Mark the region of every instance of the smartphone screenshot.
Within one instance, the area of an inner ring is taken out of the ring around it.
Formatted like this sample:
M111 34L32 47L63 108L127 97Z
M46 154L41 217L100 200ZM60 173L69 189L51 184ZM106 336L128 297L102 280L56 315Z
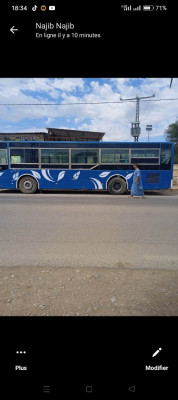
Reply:
M175 398L177 393L176 380L177 373L178 257L177 235L178 215L178 82L176 64L176 23L177 7L166 2L150 4L130 3L62 3L55 1L10 1L2 6L0 30L1 50L0 83L0 267L1 379L2 398L34 399L112 399Z

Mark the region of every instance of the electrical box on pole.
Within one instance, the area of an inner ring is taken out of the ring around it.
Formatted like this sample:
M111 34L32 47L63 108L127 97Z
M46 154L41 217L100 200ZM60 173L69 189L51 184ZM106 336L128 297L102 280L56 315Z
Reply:
M137 142L138 142L138 137L139 137L141 133L141 129L139 125L139 123L135 122L134 124L132 121L132 125L130 131L131 136L134 137L134 141Z

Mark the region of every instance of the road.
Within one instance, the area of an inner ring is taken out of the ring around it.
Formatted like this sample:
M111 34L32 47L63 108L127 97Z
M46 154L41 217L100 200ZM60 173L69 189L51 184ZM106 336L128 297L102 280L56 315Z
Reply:
M137 287L137 295L135 301L139 304L139 290L141 290L140 296L146 296L144 289L150 283L149 291L157 282L163 292L173 296L174 309L167 307L168 298L165 303L166 311L161 308L161 304L154 312L148 302L147 312L141 307L137 313L133 302L130 310L129 299L123 301L124 306L120 307L120 302L115 294L111 296L111 305L120 308L116 310L116 315L122 315L126 309L129 315L146 315L150 312L154 315L155 311L159 315L176 315L178 307L175 295L175 280L178 276L178 251L177 238L178 216L178 194L161 196L157 195L147 195L146 199L131 199L126 196L112 196L107 194L67 193L42 193L31 195L24 195L20 193L14 193L0 192L0 263L1 281L10 286L4 298L11 295L15 279L10 279L16 270L15 278L19 280L26 274L26 286L34 273L38 274L32 280L34 285L40 276L44 285L48 273L48 284L51 279L51 291L59 278L59 271L63 274L60 278L60 284L66 288L62 281L67 278L68 300L74 288L74 283L79 286L83 278L85 285L88 279L93 282L91 299L96 294L95 290L102 291L108 291L111 283L110 278L116 279L111 288L111 294L117 291L119 283L125 297L127 291L134 296ZM66 313L74 312L80 315L80 311L70 311L70 303ZM103 314L111 313L111 309L104 308ZM89 306L83 315L88 315L87 310L92 310L94 306ZM59 312L64 316L66 311L61 308ZM83 289L83 294L88 292L87 286ZM4 314L4 306L1 307L0 314ZM6 305L6 314L9 309L6 303L2 303ZM46 315L56 315L49 311ZM73 282L73 286L69 289L71 283L70 278ZM91 315L97 315L97 306L95 312ZM38 293L39 284L35 289ZM95 277L85 279L86 276ZM13 300L8 303L12 306ZM102 307L98 312L102 313Z
M21 266L30 267L34 266L81 267L149 268L174 269L178 266L177 262L178 254L177 232L178 222L178 196L166 197L150 196L145 199L130 199L126 196L119 196L80 194L46 194L25 195L16 193L6 194L2 193L0 199L0 219L1 223L0 230L1 234L0 245L1 249L0 266Z

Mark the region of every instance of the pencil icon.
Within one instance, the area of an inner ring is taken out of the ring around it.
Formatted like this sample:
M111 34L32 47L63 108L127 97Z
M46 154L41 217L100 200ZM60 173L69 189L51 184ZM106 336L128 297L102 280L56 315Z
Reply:
M159 348L158 350L153 353L152 357L155 357L162 349L163 348Z

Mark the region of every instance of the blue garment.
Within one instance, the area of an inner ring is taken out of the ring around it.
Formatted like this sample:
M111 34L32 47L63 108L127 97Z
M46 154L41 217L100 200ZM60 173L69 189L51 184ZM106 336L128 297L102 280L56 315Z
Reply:
M135 169L133 176L133 183L131 189L131 195L136 196L144 196L143 187L142 182L140 169L136 168L138 169ZM136 184L135 181L138 176L139 178L139 179Z

